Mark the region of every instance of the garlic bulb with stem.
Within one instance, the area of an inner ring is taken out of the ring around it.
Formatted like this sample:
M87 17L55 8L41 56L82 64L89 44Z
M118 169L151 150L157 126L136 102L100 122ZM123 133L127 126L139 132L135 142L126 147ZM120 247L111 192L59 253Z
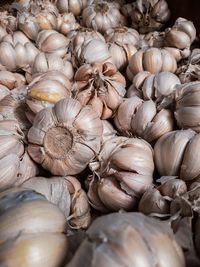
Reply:
M123 133L126 136L137 136L142 138L151 143L151 142L155 141L164 134L173 130L174 128L174 123L173 112L169 110L165 109L158 111L155 103L151 100L144 101L138 97L134 96L123 101L118 108L117 112L114 118L114 122L119 131Z
M98 114L102 119L106 119L112 116L122 101L122 99L126 92L125 89L126 81L122 74L118 71L114 65L110 63L106 63L102 64L86 64L80 67L75 74L75 82L73 86L73 93L75 98L79 100L82 105L91 105Z
M46 200L44 196L29 189L18 188L14 188L0 193L1 210L0 215L0 226L1 230L0 237L0 259L1 265L10 267L15 265L23 267L41 267L45 264L50 267L59 267L63 262L67 252L68 246L67 238L65 234L65 218L59 208Z
M88 0L56 0L57 7L58 9L61 13L70 12L75 16L78 16L87 5L88 4Z
M158 265L165 267L169 266L174 267L182 267L186 266L184 256L181 248L178 244L172 231L168 224L146 216L140 213L128 213L124 212L122 213L114 213L97 218L86 232L86 237L78 249L73 258L67 266L70 267L89 267L96 266L94 267L109 266L116 267L125 266L129 267L133 266L142 267L154 267ZM166 257L167 261L162 259Z
M88 164L96 155L100 151L101 138L103 129L101 121L96 112L89 106L84 107L76 100L70 98L66 98L56 103L53 108L45 108L36 115L33 125L28 133L28 142L29 140L28 151L29 155L38 163L55 175L72 175L77 174L84 170Z

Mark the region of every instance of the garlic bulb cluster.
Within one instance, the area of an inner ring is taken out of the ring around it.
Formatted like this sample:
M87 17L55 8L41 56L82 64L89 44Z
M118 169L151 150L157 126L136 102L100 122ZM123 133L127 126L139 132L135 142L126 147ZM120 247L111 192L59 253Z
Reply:
M199 111L200 107L200 82L196 81L198 82L193 82L184 84L179 86L175 93L175 112L174 112L176 120L178 125L181 129L185 129L190 128L199 133L200 131L200 127L199 123L200 119Z
M76 178L71 176L65 177L53 177L49 178L39 177L34 177L26 181L20 186L31 189L45 196L47 200L58 206L62 211L69 223L71 227L76 229L88 227L91 219L90 213L90 209L86 193L83 190L79 182Z
M122 99L126 92L125 87L126 83L125 79L121 73L117 69L113 64L109 63L102 64L86 64L80 67L75 74L75 82L73 86L73 93L76 99L79 100L82 105L91 105L101 118L104 119L111 117L122 101Z
M174 125L173 112L166 109L162 109L161 111L157 111L156 104L151 100L143 101L140 97L135 96L124 100L120 105L114 118L115 125L119 130L121 132L125 135L130 136L135 136L141 137L147 141L152 142L156 140L164 134L173 130L174 129Z
M62 99L66 97L71 96L71 83L67 77L62 72L58 71L49 71L35 77L28 86L28 90L27 95L26 102L28 106L33 113L36 113L43 109L43 108L50 107L54 106L55 103Z
M56 103L53 108L45 108L36 115L33 125L28 133L28 139L29 143L28 148L28 152L34 160L55 175L70 175L77 174L84 170L88 163L93 159L100 149L101 138L103 129L101 121L96 112L89 106L84 107L76 100L70 98L66 98Z
M1 210L0 215L0 226L1 230L0 237L1 242L0 243L1 248L0 255L0 259L1 265L10 267L14 265L24 267L41 267L45 264L50 267L57 267L62 264L67 252L68 244L66 235L64 234L65 230L65 218L59 208L46 200L44 196L28 189L18 188L14 188L0 193Z
M200 135L196 133L190 129L186 130L180 130L174 131L167 133L160 137L156 143L154 148L155 162L156 167L160 175L169 176L179 176L181 180L187 181L191 181L195 179L199 176L200 172L200 159L199 155L200 147Z
M56 0L57 7L58 9L61 13L70 12L75 16L81 15L80 14L85 7L91 2L87 0Z
M148 143L141 139L121 137L114 137L105 142L104 143L96 160L89 164L91 170L98 175L99 179L94 176L88 178L88 197L92 206L96 209L104 212L108 210L114 210L116 211L121 209L130 210L134 209L143 193L152 185L153 177L152 177L154 169L153 156L153 152L151 147Z
M82 19L85 26L89 28L92 28L102 33L105 33L108 28L113 28L121 25L122 26L126 24L126 20L124 16L120 13L120 4L115 1L106 1L102 0L98 1L94 0L92 3L85 7L85 8L82 13Z
M168 6L167 1L163 0L138 0L131 4L125 5L123 9L125 15L126 15L130 16L132 23L133 28L137 29L140 33L145 33L161 29L168 20L169 20L170 16L170 12Z
M173 55L165 49L153 48L148 48L144 50L140 49L137 53L133 54L129 61L129 64L127 68L127 76L129 80L132 80L134 76L138 73L143 71L147 71L153 74L155 74L159 72L170 72L174 73L175 72L177 68L177 64L175 59Z
M143 71L141 72L140 72L134 76L132 85L129 88L127 92L127 97L138 96L143 99L146 100L152 99L153 100L158 104L162 102L165 97L169 96L176 90L177 86L181 83L178 77L174 74L170 72L162 72L155 74L151 74L151 73L147 71Z
M86 238L78 249L74 257L67 266L70 267L89 267L96 266L94 267L109 266L116 267L125 266L129 267L133 266L142 267L154 267L157 265L164 267L186 267L183 253L180 246L179 246L171 229L168 224L146 216L140 213L113 213L105 216L102 216L95 220L88 230ZM164 255L167 260L163 260Z
M23 183L23 182L31 177L35 176L37 173L37 168L33 161L29 157L25 149L24 143L25 137L18 124L16 121L8 120L2 120L0 123L0 143L1 148L0 155L0 167L1 171L0 180L0 191L4 190L10 187L19 185Z

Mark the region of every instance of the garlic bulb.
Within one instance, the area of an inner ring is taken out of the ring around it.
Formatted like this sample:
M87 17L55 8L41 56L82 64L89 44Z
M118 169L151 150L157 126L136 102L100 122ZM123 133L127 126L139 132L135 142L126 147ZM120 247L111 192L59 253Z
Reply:
M113 1L106 1L102 0L100 1L94 1L85 7L85 8L82 13L82 19L85 26L89 28L92 28L102 33L106 32L107 28L112 28L126 24L126 20L124 16L120 13L120 6L117 2Z
M59 14L58 18L57 19L57 30L63 34L66 35L70 33L72 31L74 31L80 28L80 26L78 22L76 20L73 14L71 13L66 13L62 14Z
M130 16L132 23L133 28L137 29L140 33L145 33L157 30L160 30L169 19L170 17L170 12L168 6L167 1L163 0L137 0L132 4L124 7L124 13Z
M64 233L65 229L65 218L60 209L45 199L45 197L31 190L19 188L14 188L0 193L1 210L0 217L0 225L1 231L0 235L1 245L0 259L1 265L10 267L14 265L24 267L41 267L45 264L49 267L58 267L63 261L66 255L68 246L67 242L67 238Z
M26 82L26 81L25 77L21 74L17 73L13 73L8 71L0 71L0 84L1 86L5 86L7 88L11 90L17 87L23 86Z
M17 28L16 17L15 17L8 13L8 11L2 11L4 12L0 12L0 42L4 36L8 34L7 33L16 31Z
M91 107L87 106L83 107L79 102L73 99L67 98L57 102L53 108L45 108L36 115L33 125L28 133L28 139L29 143L28 147L28 151L31 157L38 163L55 175L73 175L81 172L100 150L100 146L102 133L102 124L96 112Z
M198 253L200 253L200 219L199 217L195 225L195 242Z
M178 77L174 74L170 72L162 72L155 74L151 74L150 72L144 71L143 72L139 72L133 79L133 83L129 88L127 92L127 96L130 97L137 95L144 99L144 100L148 100L153 99L157 104L161 103L164 98L171 95L176 89L179 84L181 83Z
M82 105L91 105L101 118L104 119L111 117L122 101L122 97L126 94L125 88L126 82L123 76L116 68L113 64L109 63L105 63L103 64L86 64L80 67L75 74L75 82L73 86L73 91L75 98L79 100Z
M95 220L87 231L86 237L78 249L70 263L66 266L71 267L91 267L93 266L98 267L107 266L118 267L125 266L130 267L134 266L141 267L154 267L158 266L167 267L185 267L185 259L181 248L178 244L172 231L168 224L146 216L140 213L124 213L114 213L100 217ZM167 260L164 260L165 256Z
M173 130L174 128L174 122L173 115L172 111L165 109L160 110L158 113L157 109L156 104L151 100L144 101L136 96L124 100L120 105L114 118L115 125L119 130L121 132L125 135L130 136L135 136L141 137L149 142L152 142L156 140L164 134Z
M190 46L194 40L196 36L196 30L193 23L190 21L186 19L182 18L178 18L172 28L170 28L166 30L165 41L165 45L170 47L174 47L180 49L184 49Z
M200 119L199 113L200 103L200 82L193 82L182 85L180 85L176 92L175 97L176 104L175 109L175 116L177 123L179 127L185 129L190 128L199 133L200 131L199 121Z
M90 169L98 175L99 179L95 177L89 177L88 185L89 184L88 196L92 206L104 212L105 208L109 210L121 210L119 209L132 210L136 206L138 201L142 195L152 184L152 177L154 169L153 156L152 148L148 143L141 139L121 137L114 137L103 143L100 153L97 158L89 164Z
M55 103L64 98L71 95L71 84L69 80L62 72L56 71L50 71L35 77L32 81L28 86L28 90L27 95L26 102L30 109L35 113L36 113L43 109L43 108L50 107L54 106Z
M0 143L1 148L0 155L0 165L1 169L0 182L0 191L4 190L10 187L19 185L23 183L27 179L37 174L37 169L36 165L31 161L27 155L25 150L24 143L25 137L18 124L16 121L8 120L0 121Z
M190 181L198 177L200 173L200 159L199 154L200 148L199 150L200 144L200 135L196 133L190 129L186 130L180 130L174 131L167 133L160 137L156 143L154 148L155 158L155 164L158 171L160 175L169 176L179 176L182 180L186 181Z
M70 40L62 34L54 30L42 30L38 35L36 40L36 44L40 51L43 52L51 54L55 54L55 55L63 57L67 52L67 50Z
M78 16L86 6L87 6L88 2L87 0L58 0L56 1L58 10L62 13L69 12L71 12L74 16Z
M177 68L177 64L175 59L172 54L170 54L167 50L163 49L153 48L149 48L145 50L140 50L134 54L132 56L129 61L129 64L127 68L127 76L129 80L132 80L135 75L140 72L144 71L148 71L153 74L155 74L159 72L175 72Z

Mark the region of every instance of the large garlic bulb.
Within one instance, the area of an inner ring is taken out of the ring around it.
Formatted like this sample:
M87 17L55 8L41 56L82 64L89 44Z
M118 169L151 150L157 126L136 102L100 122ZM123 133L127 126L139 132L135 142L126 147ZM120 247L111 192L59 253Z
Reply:
M125 15L127 15L131 17L132 23L133 28L137 29L140 33L145 33L161 29L164 25L169 19L170 15L170 12L168 6L167 1L163 0L138 0L131 4L125 5L123 9Z
M199 133L200 131L200 126L199 124L200 120L200 116L199 112L200 108L200 82L190 82L192 83L187 83L183 85L180 85L178 89L176 90L175 99L176 104L175 107L175 117L178 125L181 129L185 129L190 128Z
M101 138L103 129L101 121L98 116L98 115L91 107L87 106L83 107L77 100L67 98L57 102L53 108L45 108L36 115L32 128L28 131L28 139L29 143L28 147L28 151L31 157L38 163L55 175L71 175L80 173L95 156L99 152L100 148Z
M160 137L156 143L154 148L155 158L155 164L158 171L160 175L169 176L178 176L185 181L190 181L196 178L200 175L200 135L196 133L190 129L186 130L180 130L174 131L167 133Z
M124 135L131 136L135 136L141 137L149 142L152 142L156 140L164 134L174 129L174 125L173 112L169 110L165 109L158 111L155 103L151 100L144 101L136 96L131 98L124 100L120 105L114 118L114 122L117 127Z
M58 10L62 13L69 12L70 12L76 16L79 15L88 3L90 1L86 0L56 0Z
M121 25L122 26L126 24L126 22L125 18L120 12L120 4L115 1L106 1L103 0L99 1L94 1L85 8L82 13L82 19L85 26L89 28L92 28L102 33L106 32L107 29L110 28L116 27Z
M143 71L147 71L153 74L155 74L159 72L175 72L177 68L177 64L175 59L173 55L165 49L153 48L149 48L145 50L142 49L137 52L133 54L129 61L129 64L127 68L127 75L129 80L132 80L134 76L138 73Z
M67 253L68 246L66 234L64 234L65 230L65 218L59 208L46 200L44 196L29 189L18 188L14 188L0 193L1 210L0 215L0 226L1 230L0 235L0 262L1 266L14 267L12 266L29 267L43 267L45 265L49 267L58 267L63 261Z
M154 267L158 266L167 267L186 267L183 253L180 246L179 246L171 229L168 224L146 216L140 213L126 213L114 213L104 216L102 216L95 220L88 230L85 240L81 244L72 260L67 266L70 267L101 267L105 266L114 267L123 267L121 266L131 267L135 266L140 267Z
M71 83L69 80L62 72L58 71L50 71L37 76L36 76L28 86L28 90L27 95L26 102L32 112L35 113L39 112L41 110L46 107L50 107L54 106L55 103L62 99L71 95Z
M122 99L126 92L125 88L126 82L123 76L116 68L113 64L109 63L102 64L91 64L93 65L86 64L80 67L75 74L75 82L73 87L73 91L75 98L79 100L81 104L86 105L91 105L101 118L104 119L111 117L122 101Z
M91 219L90 213L90 209L86 193L83 190L79 181L75 177L69 176L64 177L53 177L49 178L39 177L34 177L24 182L21 186L27 188L34 190L40 193L45 196L47 200L58 206L63 212L71 227L76 229L88 227Z
M91 203L94 208L102 211L113 210L117 211L121 209L130 210L134 209L143 193L152 185L154 168L153 157L153 152L151 146L145 141L141 139L121 137L114 137L105 142L104 143L99 154L94 162L89 164L91 170L95 172L98 175L99 179L93 175L93 177L88 177L88 196Z

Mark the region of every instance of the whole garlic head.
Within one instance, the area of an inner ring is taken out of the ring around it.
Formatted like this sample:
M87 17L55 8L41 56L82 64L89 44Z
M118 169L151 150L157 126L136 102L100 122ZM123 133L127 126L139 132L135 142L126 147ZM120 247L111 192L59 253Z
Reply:
M69 12L71 12L74 16L78 16L87 5L90 1L86 0L57 0L56 2L58 10L62 13Z
M28 152L34 160L55 175L70 175L77 174L84 170L88 163L93 159L100 149L101 139L103 129L101 121L96 112L91 107L87 106L83 107L78 101L70 98L66 98L56 103L53 108L45 108L36 115L33 125L28 133Z

